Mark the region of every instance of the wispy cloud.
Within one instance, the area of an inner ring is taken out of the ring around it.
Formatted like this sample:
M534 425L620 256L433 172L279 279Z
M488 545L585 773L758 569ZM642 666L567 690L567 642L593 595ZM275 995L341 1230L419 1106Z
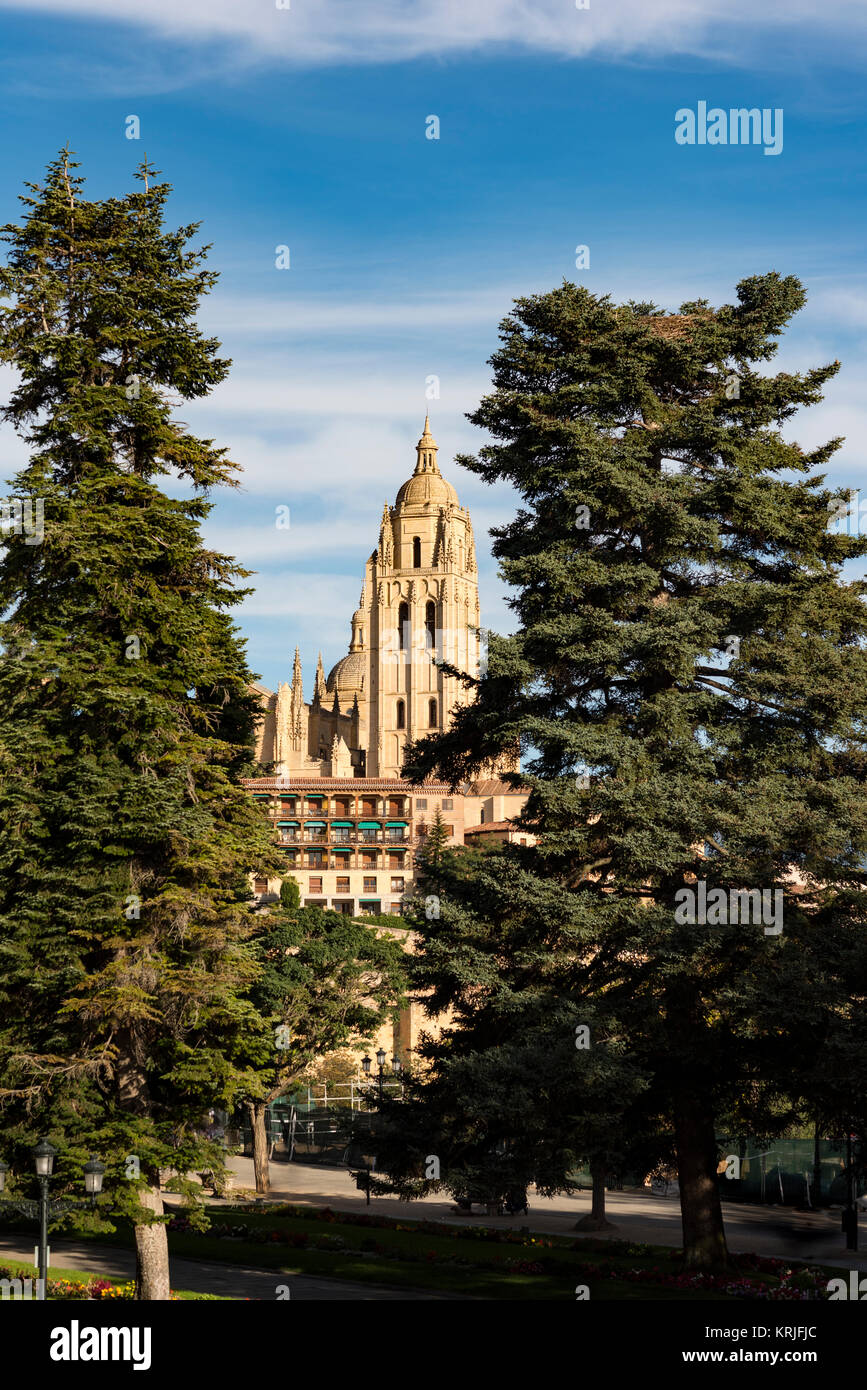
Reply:
M582 10L568 0L370 0L286 0L284 5L226 0L139 0L122 8L111 0L0 0L2 7L71 18L100 19L134 27L164 39L231 45L237 62L266 61L301 67L341 64L380 63L453 55L523 51L570 58L592 55L630 56L689 55L723 60L756 56L765 65L781 58L796 35L809 34L811 47L839 43L842 55L854 62L867 34L867 11L860 0L827 0L819 10L813 0L724 0L619 0L619 4L596 0Z
M405 333L416 335L439 328L456 329L469 326L493 328L509 309L520 288L513 283L509 286L463 291L457 290L435 297L402 295L393 299L337 298L293 298L291 294L251 295L223 295L218 292L205 301L199 319L206 331L238 338L286 337L295 341L305 336L360 334L366 338L378 331L391 335Z

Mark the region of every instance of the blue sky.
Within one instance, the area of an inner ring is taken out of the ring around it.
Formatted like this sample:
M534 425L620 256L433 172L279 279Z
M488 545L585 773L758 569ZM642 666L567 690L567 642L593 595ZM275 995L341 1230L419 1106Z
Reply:
M808 445L838 433L848 436L830 478L865 492L867 316L863 67L867 45L867 7L841 0L813 4L623 0L579 10L568 0L293 0L289 10L260 0L146 0L119 8L116 0L30 0L26 10L0 0L0 196L2 221L18 217L16 195L66 140L77 153L92 197L122 192L144 151L174 186L173 219L199 219L221 278L201 317L235 363L229 380L210 397L178 412L198 430L227 445L244 471L242 492L217 495L207 537L255 570L255 593L238 613L252 665L272 687L289 676L295 643L300 644L309 694L318 649L328 669L346 648L366 557L376 543L382 507L412 470L425 409L429 408L444 471L474 515L484 623L505 630L511 619L488 550L487 529L511 515L515 500L504 488L488 488L450 462L456 452L476 449L484 439L464 418L486 389L497 326L514 296L575 279L614 297L652 299L671 310L688 297L730 301L739 278L772 269L801 276L811 299L782 344L776 365L795 369L840 357L844 367L822 405L794 423L788 433ZM784 110L784 150L774 158L756 146L678 146L674 112L699 103ZM22 446L6 432L0 438L6 477L22 464ZM275 527L277 505L291 508L290 530ZM590 246L590 268L575 268L577 244ZM425 139L426 117L440 118L440 140ZM141 139L125 138L127 116L139 116ZM274 267L279 245L290 247L291 269ZM439 377L439 399L426 400L425 382Z

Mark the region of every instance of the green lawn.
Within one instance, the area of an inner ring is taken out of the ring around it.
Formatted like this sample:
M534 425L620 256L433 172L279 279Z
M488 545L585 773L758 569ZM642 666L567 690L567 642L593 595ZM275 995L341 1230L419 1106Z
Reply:
M172 1255L274 1271L282 1275L305 1275L454 1294L465 1298L547 1301L575 1301L577 1285L587 1285L591 1301L682 1300L731 1301L734 1295L704 1281L693 1287L671 1283L682 1273L680 1252L671 1248L589 1237L537 1235L478 1227L452 1226L285 1205L251 1209L231 1204L207 1209L212 1228L205 1233L177 1228L167 1234ZM722 1285L738 1284L742 1296L779 1289L789 1270L806 1271L807 1266L735 1256L735 1270L720 1281ZM794 1282L808 1288L817 1288L840 1271L824 1271L809 1276L802 1272ZM113 1237L94 1233L79 1238L130 1247L131 1233L119 1231ZM226 1228L244 1228L242 1236L219 1235Z
M674 1287L664 1281L682 1274L681 1253L671 1248L589 1237L550 1236L373 1217L358 1213L335 1213L326 1221L312 1209L292 1206L240 1210L236 1204L209 1208L212 1230L205 1235L181 1231L169 1232L170 1249L191 1258L208 1258L297 1273L447 1292L473 1298L574 1301L576 1285L586 1284L592 1300L731 1300L732 1295L716 1288ZM743 1283L745 1294L757 1283L773 1290L780 1287L781 1273L792 1265L780 1261L778 1270L744 1256L724 1282ZM221 1239L214 1231L222 1225L247 1227L245 1239ZM644 1271L649 1283L621 1277L630 1271ZM311 1248L314 1241L319 1245L341 1242L345 1249ZM286 1242L306 1239L310 1245L287 1248ZM531 1263L537 1269L507 1268L517 1262ZM279 1239L255 1240L256 1232ZM838 1271L823 1271L823 1278L832 1277Z

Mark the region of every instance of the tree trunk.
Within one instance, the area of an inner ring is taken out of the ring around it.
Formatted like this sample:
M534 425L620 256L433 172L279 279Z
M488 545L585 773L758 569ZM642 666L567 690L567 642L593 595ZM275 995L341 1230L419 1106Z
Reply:
M713 1119L699 1099L690 1095L680 1095L676 1100L674 1114L685 1266L695 1269L718 1269L728 1267L729 1260L723 1223L717 1176L718 1157Z
M590 1231L599 1231L607 1229L616 1229L616 1224L607 1221L605 1207L605 1188L606 1164L593 1162L591 1166L592 1184L592 1194L591 1213L578 1221L574 1229Z
M169 1258L166 1225L162 1222L151 1224L139 1224L134 1227L136 1251L136 1299L150 1301L166 1301L170 1299ZM138 1193L139 1204L158 1215L163 1215L164 1209L158 1182L155 1187L142 1190Z
M247 1103L251 1122L255 1187L257 1194L266 1195L271 1189L269 1170L268 1142L265 1124L266 1103L261 1101Z

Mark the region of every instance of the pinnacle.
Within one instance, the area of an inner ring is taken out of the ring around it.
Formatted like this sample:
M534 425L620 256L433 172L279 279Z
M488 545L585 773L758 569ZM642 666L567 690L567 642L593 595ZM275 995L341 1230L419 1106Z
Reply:
M425 472L441 476L436 458L438 447L430 431L429 415L426 413L423 433L416 446L418 455L416 467L414 471L416 475Z

